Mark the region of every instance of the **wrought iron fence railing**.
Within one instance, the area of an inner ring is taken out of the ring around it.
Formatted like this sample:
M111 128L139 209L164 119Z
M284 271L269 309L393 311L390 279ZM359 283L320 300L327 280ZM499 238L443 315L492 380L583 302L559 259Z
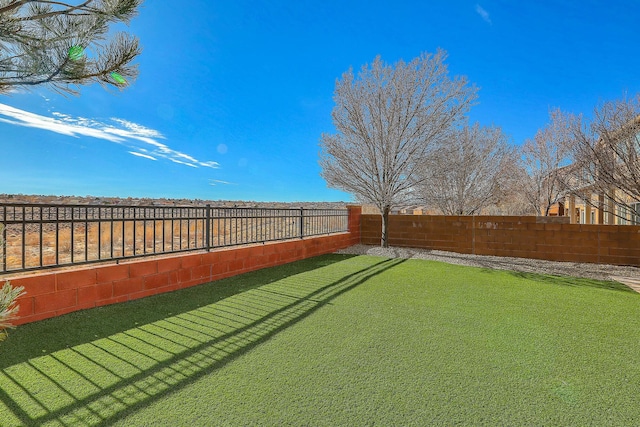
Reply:
M348 231L348 211L344 209L294 209L260 208L194 207L13 204L0 204L0 226L2 230L0 273L16 272L55 267L197 250L210 250L214 248L307 237Z

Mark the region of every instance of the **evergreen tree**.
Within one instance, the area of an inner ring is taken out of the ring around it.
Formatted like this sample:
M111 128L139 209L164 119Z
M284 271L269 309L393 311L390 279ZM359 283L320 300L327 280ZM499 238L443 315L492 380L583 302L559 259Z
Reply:
M136 15L142 0L86 0L73 4L62 1L34 0L0 0L0 95L18 88L28 89L38 85L45 85L59 92L77 94L79 86L97 82L106 87L124 88L137 77L137 67L131 63L141 52L137 38L125 33L109 34L110 24L127 23Z

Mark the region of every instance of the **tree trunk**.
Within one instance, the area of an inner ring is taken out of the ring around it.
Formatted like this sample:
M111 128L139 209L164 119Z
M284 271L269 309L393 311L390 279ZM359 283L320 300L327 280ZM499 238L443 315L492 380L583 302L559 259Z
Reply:
M390 206L384 206L381 213L382 217L382 229L381 246L385 248L389 246L388 241L388 223L390 208Z

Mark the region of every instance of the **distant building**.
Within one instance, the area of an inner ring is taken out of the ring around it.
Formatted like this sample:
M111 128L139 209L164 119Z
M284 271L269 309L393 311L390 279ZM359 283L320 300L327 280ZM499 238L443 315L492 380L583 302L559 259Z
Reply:
M618 188L612 188L604 193L595 186L591 175L586 168L580 165L572 164L560 169L564 177L565 184L568 189L563 201L554 204L552 208L557 216L569 216L570 223L587 224L640 225L640 200L627 196ZM632 143L637 145L634 151L640 151L640 132L638 128L640 124L640 116L635 120L630 122ZM618 144L614 138L613 142L628 154L629 147L623 144ZM637 185L636 180L631 183ZM635 132L635 141L632 140Z

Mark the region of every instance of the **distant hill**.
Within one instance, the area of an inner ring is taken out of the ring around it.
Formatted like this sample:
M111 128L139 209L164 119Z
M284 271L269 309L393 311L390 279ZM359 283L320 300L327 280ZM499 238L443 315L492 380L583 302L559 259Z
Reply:
M302 207L308 209L341 209L346 207L347 202L265 202L243 201L215 200L188 199L148 198L128 198L106 197L84 196L85 197L73 196L29 195L0 194L0 203L56 204L77 205L107 205L112 206L116 205L135 206L205 206L208 204L214 207L235 207L258 208L298 208Z

